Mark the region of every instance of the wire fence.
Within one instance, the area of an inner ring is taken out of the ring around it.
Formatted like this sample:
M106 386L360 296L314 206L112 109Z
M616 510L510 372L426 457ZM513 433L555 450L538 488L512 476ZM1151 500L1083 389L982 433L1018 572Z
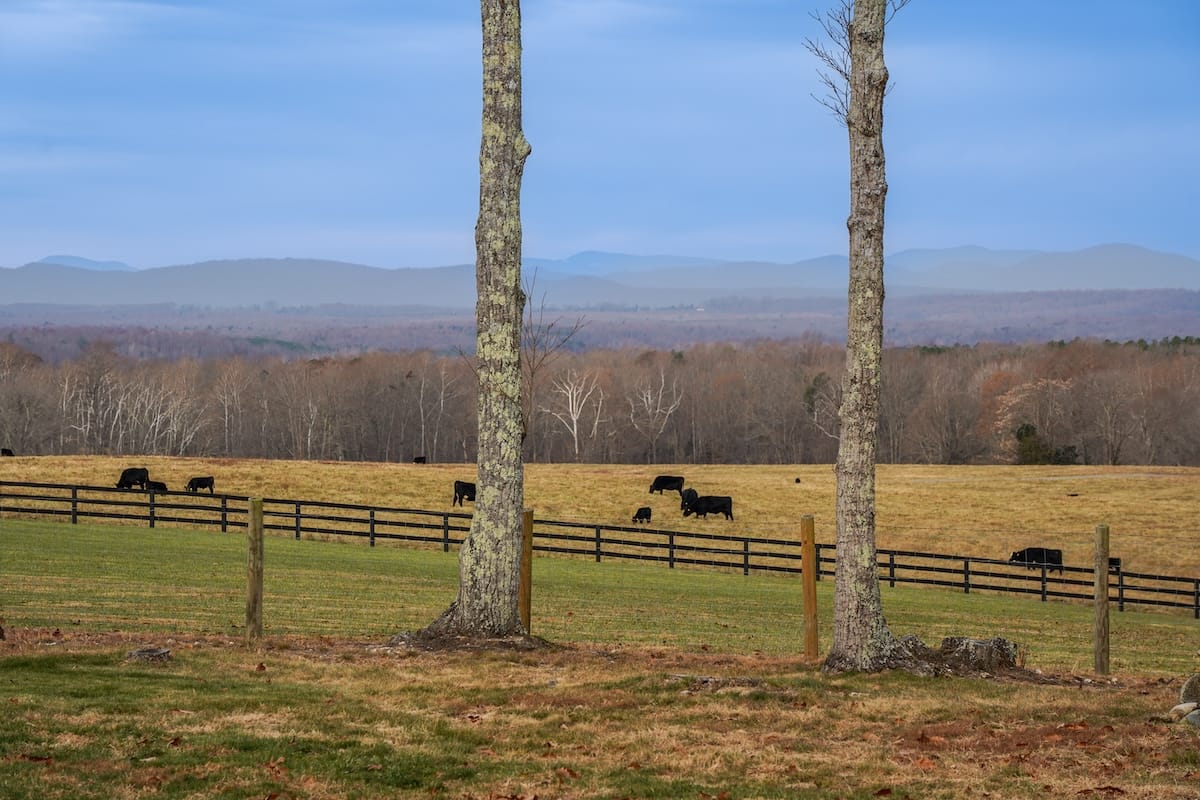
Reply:
M534 518L533 545L534 552L594 560L617 559L657 562L670 568L689 567L738 571L747 576L758 573L802 573L800 540L700 533L635 526L615 526ZM238 495L127 490L65 484L0 481L0 515L71 522L100 521L217 529L225 533L244 529L249 525L249 497ZM263 498L263 528L296 538L351 537L366 540L370 547L387 542L449 550L461 545L470 528L471 513L398 508L295 499ZM880 549L878 553L879 578L883 585L912 584L950 588L967 593L989 592L1037 596L1043 603L1051 599L1094 600L1095 575L1093 568L1039 565L1032 568L1006 561L959 555ZM1200 579L1126 571L1117 562L1109 570L1110 601L1122 612L1128 605L1188 610L1200 620ZM816 543L817 580L835 575L835 545Z

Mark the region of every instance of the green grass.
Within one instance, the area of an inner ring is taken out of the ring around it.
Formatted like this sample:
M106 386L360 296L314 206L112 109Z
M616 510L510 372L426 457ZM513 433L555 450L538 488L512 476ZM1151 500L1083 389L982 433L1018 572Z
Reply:
M196 654L167 666L135 666L116 655L84 655L61 653L1 661L11 713L0 726L0 795L7 799L59 797L106 798L154 794L165 797L240 797L289 796L300 777L290 773L298 762L319 784L336 788L334 796L380 796L406 789L436 790L446 780L476 780L487 775L486 768L463 766L483 739L412 715L384 719L377 708L316 681L266 675L249 680L244 672L220 674L211 658ZM383 724L402 727L423 746L398 752L364 735L364 731ZM161 715L146 717L146 709L161 709Z
M244 535L191 530L0 520L0 614L11 627L131 631L151 638L169 633L216 634L239 638L244 632L247 548ZM532 629L535 634L552 641L679 648L687 651L794 655L803 651L803 626L799 578L676 568L626 562L540 557L534 561ZM428 550L267 536L265 548L264 631L267 636L321 636L380 641L397 632L418 629L436 617L455 596L457 555ZM897 635L914 634L935 647L944 636L1006 637L1022 645L1029 667L1087 672L1092 666L1093 611L1090 605L940 589L884 586L884 612ZM1195 668L1195 622L1188 613L1115 612L1110 615L1113 672L1178 675ZM821 653L831 646L833 580L818 582L819 636Z
M540 651L426 653L370 647L431 621L454 597L458 566L453 552L267 536L264 641L243 644L247 543L241 534L0 519L0 618L10 638L0 644L0 797L195 800L202 798L697 798L826 800L888 796L954 799L984 791L1013 800L1082 795L1115 785L1130 797L1191 798L1199 734L1189 726L1146 723L1175 703L1180 678L1194 668L1196 622L1184 613L1113 613L1113 668L1120 683L1046 685L895 674L829 676L799 658L803 637L799 579L582 559L536 558L534 566L533 633L564 646ZM1090 673L1092 612L1088 605L910 587L883 588L885 611L893 630L935 644L945 635L1003 636L1021 643L1030 666L1052 673ZM833 582L818 585L821 653L830 647ZM148 665L125 657L136 646L170 647L171 661Z

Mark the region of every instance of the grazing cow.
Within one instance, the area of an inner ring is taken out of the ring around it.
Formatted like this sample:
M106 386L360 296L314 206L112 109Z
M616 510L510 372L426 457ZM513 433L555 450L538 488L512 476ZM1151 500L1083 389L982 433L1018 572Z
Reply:
M427 462L426 456L416 456L412 458L412 463L417 464L423 464Z
M1109 572L1120 572L1122 568L1120 557L1109 557L1108 562Z
M457 480L454 483L454 494L452 504L462 506L464 499L474 502L476 491L476 483Z
M210 495L214 493L214 476L197 476L189 479L186 485L186 491L194 493L206 488L210 491Z
M146 490L150 492L164 492L168 491L168 487L164 482L149 480L146 483Z
M733 520L732 505L732 499L728 496L699 496L682 512L685 517L693 514L706 519L708 514L723 513L726 519Z
M1020 564L1030 569L1035 569L1039 567L1046 567L1048 571L1058 570L1061 575L1063 572L1062 551L1058 549L1053 549L1041 547L1028 547L1011 554L1009 563Z
M0 448L0 457L14 457L14 452L9 448Z
M681 492L681 511L686 511L691 504L698 498L698 492L693 488L689 487Z
M146 490L149 479L148 469L143 467L131 467L123 470L115 488L122 489L132 489L135 485L144 490Z
M632 523L648 523L651 521L652 511L650 507L640 507L635 513L632 519Z
M663 494L665 490L672 490L682 493L684 486L684 477L678 476L659 475L655 477L649 489L649 493L656 493Z

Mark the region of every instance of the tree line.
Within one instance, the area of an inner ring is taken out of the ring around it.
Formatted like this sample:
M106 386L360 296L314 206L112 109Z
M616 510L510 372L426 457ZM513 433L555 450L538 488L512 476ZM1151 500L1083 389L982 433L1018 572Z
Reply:
M19 454L125 454L403 462L419 456L438 462L473 462L477 456L476 375L472 356L428 351L374 352L325 358L241 357L166 360L129 358L105 342L93 342L78 359L51 364L14 344L0 342L0 444ZM1189 338L1149 343L1082 340L1031 345L981 344L971 346L884 348L879 430L879 460L888 463L1039 463L1200 465L1200 342ZM523 354L524 458L531 462L641 463L834 463L837 453L844 347L814 338L697 345L681 350L598 349L575 353L547 338Z

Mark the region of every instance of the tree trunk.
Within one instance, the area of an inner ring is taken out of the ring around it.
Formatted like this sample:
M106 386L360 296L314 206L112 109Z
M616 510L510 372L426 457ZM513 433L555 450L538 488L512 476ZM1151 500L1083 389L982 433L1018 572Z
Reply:
M882 345L884 207L887 188L882 138L883 102L888 76L882 53L887 0L855 0L848 35L850 59L849 98L846 119L850 141L851 209L848 221L850 264L846 369L840 413L840 435L837 464L836 537L837 569L835 587L833 647L824 664L826 670L874 671L885 668L898 644L884 620L878 576L875 537L875 487Z
M483 56L483 110L480 161L480 207L476 230L477 268L478 449L476 498L471 530L459 553L460 584L457 599L424 633L478 637L510 636L525 633L518 612L523 504L523 478L520 343L524 297L521 287L522 232L519 200L524 161L532 150L521 131L521 17L517 0L482 0Z

